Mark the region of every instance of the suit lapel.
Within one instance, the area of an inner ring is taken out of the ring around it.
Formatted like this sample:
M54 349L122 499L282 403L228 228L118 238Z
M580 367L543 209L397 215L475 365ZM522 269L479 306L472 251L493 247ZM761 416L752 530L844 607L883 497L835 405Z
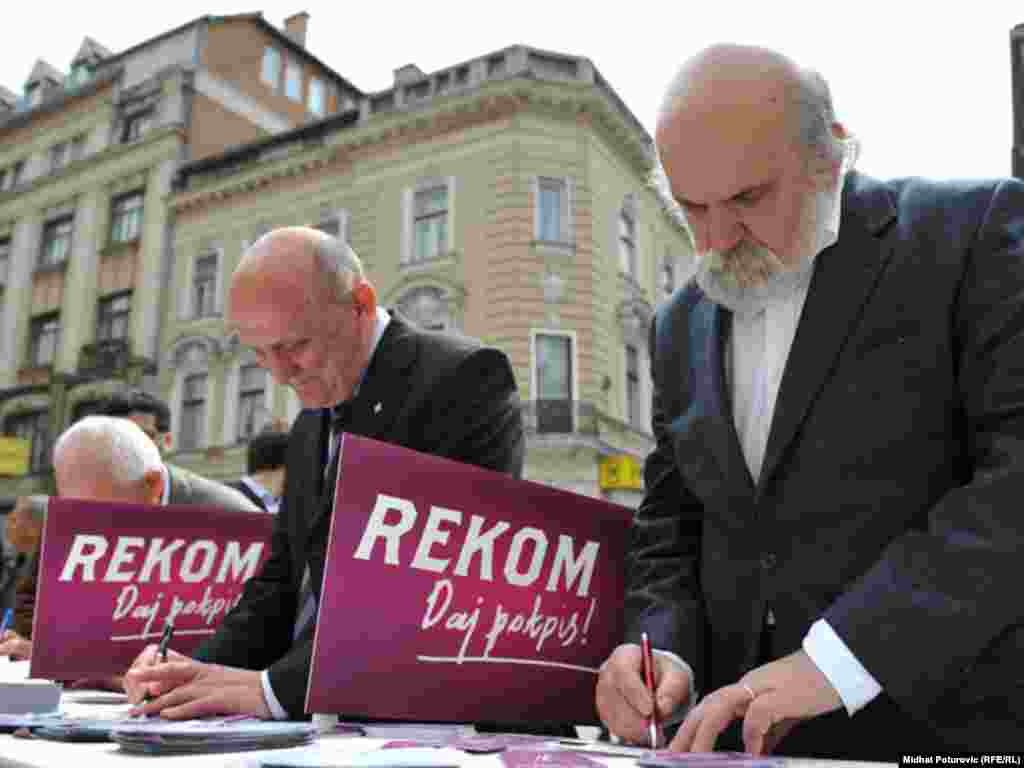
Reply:
M880 237L881 231L895 218L895 209L887 188L853 173L846 180L839 242L819 254L798 327L785 368L774 412L758 486L759 493L777 468L835 367L846 341L858 325L865 306L892 253L892 246Z
M691 374L695 383L695 406L701 422L707 425L699 440L710 449L729 487L735 488L739 482L748 492L753 493L753 482L744 460L732 416L731 400L725 378L725 341L731 329L732 315L704 297L694 308L690 329L691 337L690 344L695 353L691 362L694 367Z
M351 419L344 432L380 440L391 439L395 421L401 410L408 387L409 373L418 356L417 332L392 309L391 319L374 353L366 374L353 401ZM318 594L334 495L334 484L321 481L322 491L308 529L307 548L314 589ZM325 414L321 423L321 439L325 447L330 423Z

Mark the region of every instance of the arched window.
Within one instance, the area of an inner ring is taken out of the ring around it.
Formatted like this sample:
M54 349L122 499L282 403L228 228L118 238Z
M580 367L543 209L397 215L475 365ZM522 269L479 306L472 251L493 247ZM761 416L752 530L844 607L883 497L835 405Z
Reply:
M451 322L447 298L444 292L439 288L428 286L422 286L413 289L404 294L397 304L398 310L406 317L422 328L429 330L442 331L451 329Z
M209 389L209 353L206 345L198 340L180 346L175 355L174 413L176 417L176 424L173 429L178 449L182 451L200 450L208 445Z

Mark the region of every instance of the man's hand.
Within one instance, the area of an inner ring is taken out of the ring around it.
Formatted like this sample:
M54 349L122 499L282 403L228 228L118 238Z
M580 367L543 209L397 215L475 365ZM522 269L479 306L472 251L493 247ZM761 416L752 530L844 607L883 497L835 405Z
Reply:
M805 652L802 650L752 670L735 684L724 686L705 697L689 714L669 748L678 751L709 752L713 750L718 736L735 719L743 718L743 738L746 751L758 755L770 753L787 733L800 722L838 709L843 705L839 695Z
M138 676L132 676L131 672L144 669L164 663L161 658L158 644L148 644L133 662L128 673L121 679L125 693L127 693L129 702L135 704L142 702L146 695L155 693L155 690L150 690L147 683L139 682ZM168 648L167 653L167 661L185 661L190 658Z
M689 675L678 665L658 653L654 655L655 700L653 701L644 683L641 647L635 644L623 644L615 650L602 667L596 687L596 702L598 713L610 732L628 743L648 745L649 741L647 724L656 704L659 719L663 720L688 701L690 684Z
M5 630L2 636L0 636L0 656L8 656L14 661L28 659L31 657L32 647L31 641L25 639L12 630Z
M259 672L199 662L175 653L173 658L168 654L168 661L154 664L139 664L141 657L125 675L125 688L129 693L129 700L136 705L132 714L158 715L171 720L187 719L211 715L241 714L270 719L271 713L265 701ZM149 702L141 702L147 692L153 697Z

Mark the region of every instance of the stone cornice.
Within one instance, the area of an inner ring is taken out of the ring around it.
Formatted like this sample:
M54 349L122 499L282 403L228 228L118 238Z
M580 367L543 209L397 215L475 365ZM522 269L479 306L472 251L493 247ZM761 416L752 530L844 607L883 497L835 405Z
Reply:
M642 177L649 172L651 154L646 134L636 130L608 97L592 85L544 83L513 79L492 84L466 97L443 100L419 110L387 112L316 141L297 141L268 149L263 158L246 160L235 166L209 172L206 180L192 174L190 181L197 188L179 191L170 198L172 209L181 213L261 190L271 189L281 181L332 169L341 169L365 157L386 154L404 149L410 145L526 113L539 114L557 120L571 120L590 127L605 138Z
M114 164L137 152L140 157L148 150L152 153L162 151L155 147L169 137L185 138L184 128L173 125L153 130L144 140L125 144L112 144L101 151L74 162L59 171L40 176L14 189L0 194L0 209L8 203L20 203L30 196L55 185L71 185L83 175L95 169L100 168L104 178L97 181L98 184L105 184L125 173L127 169L119 168ZM164 151L167 157L149 158L139 170L149 170L157 161L176 157L178 141Z

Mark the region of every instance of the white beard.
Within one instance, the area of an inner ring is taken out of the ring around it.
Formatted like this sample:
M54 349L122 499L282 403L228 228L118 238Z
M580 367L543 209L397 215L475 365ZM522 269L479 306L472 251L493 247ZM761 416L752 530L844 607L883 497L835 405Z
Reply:
M738 314L756 314L770 304L789 299L809 281L816 255L834 241L834 234L828 231L830 216L835 200L831 190L821 190L808 196L801 217L801 232L796 251L797 258L794 264L785 264L769 249L744 239L725 253L710 249L698 255L695 281L710 300Z

